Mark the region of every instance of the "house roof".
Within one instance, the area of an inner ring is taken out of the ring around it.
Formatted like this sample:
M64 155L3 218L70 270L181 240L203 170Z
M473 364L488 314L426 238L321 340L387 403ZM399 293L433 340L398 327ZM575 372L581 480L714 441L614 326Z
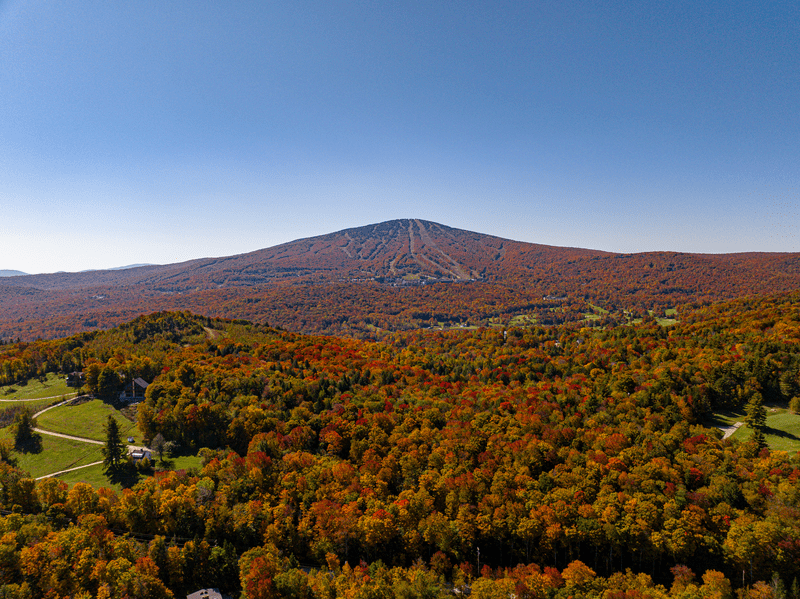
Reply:
M223 599L222 596L217 589L202 589L188 595L187 594L187 599Z

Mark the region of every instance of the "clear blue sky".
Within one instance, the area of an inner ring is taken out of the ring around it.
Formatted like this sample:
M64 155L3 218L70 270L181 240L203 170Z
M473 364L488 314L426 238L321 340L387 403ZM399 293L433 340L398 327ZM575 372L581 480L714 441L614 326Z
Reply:
M391 219L414 217L524 241L619 251L800 251L800 5L797 1L495 2L444 1L149 2L0 0L0 267L34 273L168 262L245 252L300 238Z

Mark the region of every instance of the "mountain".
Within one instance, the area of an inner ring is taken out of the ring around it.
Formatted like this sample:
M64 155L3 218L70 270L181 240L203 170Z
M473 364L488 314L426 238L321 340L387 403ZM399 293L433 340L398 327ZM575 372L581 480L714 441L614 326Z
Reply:
M23 276L27 274L23 272L16 270L0 270L0 277L6 277Z
M287 282L358 280L380 278L393 281L436 279L460 280L479 279L489 274L502 274L515 264L531 260L553 262L612 255L606 252L523 243L453 228L427 221L415 219L390 221L299 240L252 252L228 257L199 259L171 265L131 267L124 270L108 270L32 275L14 282L15 285L50 290L62 290L106 286L153 285L170 292L237 286L251 286Z
M211 316L250 319L304 332L365 336L393 330L443 324L486 325L495 322L562 322L583 319L588 311L623 318L632 311L640 316L682 304L784 292L800 288L800 254L748 253L714 255L661 252L627 254L526 243L453 228L420 219L401 219L311 237L236 256L200 259L171 265L148 265L116 270L19 276L0 281L0 338L58 337L97 327L107 327L156 310L189 310Z

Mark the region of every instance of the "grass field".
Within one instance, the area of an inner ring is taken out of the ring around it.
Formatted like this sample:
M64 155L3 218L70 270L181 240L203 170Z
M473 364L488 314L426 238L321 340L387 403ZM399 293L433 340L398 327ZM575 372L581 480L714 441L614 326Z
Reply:
M711 427L728 427L732 426L737 422L743 422L746 415L742 412L726 410L720 410L712 414L711 418L705 424Z
M28 400L63 396L70 397L78 394L76 389L67 386L64 377L50 372L42 382L37 379L33 379L22 385L19 384L6 386L0 386L0 399L7 400Z
M800 416L782 408L768 407L765 434L766 441L770 449L792 452L800 451ZM745 424L738 429L731 437L741 441L747 440L752 434L752 430ZM744 415L740 421L744 423Z
M29 473L31 477L36 478L78 466L95 463L102 460L101 445L92 444L40 434L41 444L36 452L13 452L17 467ZM118 490L132 486L139 480L147 476L134 471L124 471L116 476L109 476L104 473L102 463L57 476L71 486L78 482L85 482L95 487L109 487ZM201 465L201 457L191 455L184 455L166 459L162 463L156 459L154 465L157 469L180 470L199 469ZM0 439L11 439L9 428L0 430Z
M102 464L101 464L66 473L58 476L58 479L68 483L70 487L79 482L87 483L95 488L106 487L113 488L119 491L126 485L110 481L108 476L104 473ZM136 481L132 481L134 485Z
M130 436L134 437L134 444L138 445L142 443L141 435L136 425L111 406L99 400L94 400L78 405L67 405L54 408L37 417L39 427L46 430L88 438L100 441L105 441L105 426L109 415L113 416L118 423L121 436L125 440Z
M591 321L598 320L607 315L609 311L590 303L586 304L591 308L592 312L588 312L584 313L585 320Z
M784 408L775 406L768 406L765 435L766 441L770 449L791 452L800 451L800 415L795 414ZM733 411L725 410L714 413L713 417L707 422L708 426L721 427L733 426L737 422L745 422L746 415L745 411ZM745 423L730 437L740 441L746 441L752 435L752 431Z
M519 327L532 326L537 323L537 318L536 314L520 314L512 317L509 324L510 327Z
M100 451L101 446L72 440L59 438L40 434L41 442L40 450L34 453L13 452L17 467L28 472L34 478L73 467L91 463L103 459ZM0 430L0 439L11 439L9 428Z
M116 477L109 477L103 471L103 465L96 465L60 475L58 478L66 482L71 486L79 482L87 483L96 488L103 487L109 487L118 490L132 486L148 476L137 472L125 472ZM154 465L157 469L180 470L199 469L201 465L201 459L197 456L182 456L166 460L163 464L156 459Z
M134 438L134 445L142 445L143 441L137 426L112 406L99 400L92 400L78 405L66 405L53 408L37 417L37 424L40 429L102 441L105 441L105 428L109 414L118 422L121 436L126 443L129 436ZM94 463L102 460L101 445L87 443L40 434L40 445L35 451L13 452L17 467L30 473L31 477L36 478L75 467ZM12 391L7 388L0 389L0 399L28 400L24 403L35 411L57 402L52 397L68 396L75 393L59 393L68 390L63 382L51 377L43 382L36 381ZM71 485L84 481L95 487L109 487L119 490L133 485L146 475L126 470L115 476L106 476L101 463L61 475L57 477ZM157 462L153 465L158 469L181 470L201 467L201 458L183 455ZM0 439L11 439L9 428L0 429ZM12 402L0 402L0 411L16 404Z
M51 399L47 398L45 399L36 399L21 401L0 401L0 412L7 410L16 409L22 406L31 409L34 413L60 400L56 399Z

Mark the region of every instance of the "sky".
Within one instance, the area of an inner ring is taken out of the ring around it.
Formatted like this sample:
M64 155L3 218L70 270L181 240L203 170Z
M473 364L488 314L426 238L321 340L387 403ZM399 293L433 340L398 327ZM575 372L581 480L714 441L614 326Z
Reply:
M0 0L0 268L34 273L109 268L142 263L160 264L247 252L298 239L398 218L417 218L521 241L622 252L669 250L691 252L800 251L800 4L795 0L473 2L469 0L222 2Z

